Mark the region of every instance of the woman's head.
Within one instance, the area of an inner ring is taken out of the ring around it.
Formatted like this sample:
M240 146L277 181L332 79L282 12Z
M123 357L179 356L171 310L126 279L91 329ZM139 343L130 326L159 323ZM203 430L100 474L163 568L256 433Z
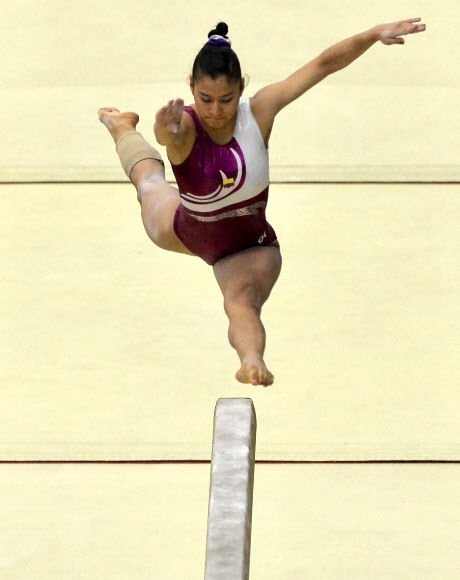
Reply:
M227 37L228 27L225 23L219 23L216 28L208 34L208 41L199 52L194 63L190 80L190 87L195 100L195 108L203 123L209 128L216 130L223 130L234 121L238 108L239 101L244 88L244 81L241 75L241 67L237 56L231 48L230 42Z
M190 82L192 84L200 80L204 77L208 77L213 80L222 76L226 77L229 83L241 83L242 79L241 68L239 60L236 54L231 48L231 44L227 36L228 30L227 23L221 22L212 30L208 33L208 41L202 48L197 55L193 64Z

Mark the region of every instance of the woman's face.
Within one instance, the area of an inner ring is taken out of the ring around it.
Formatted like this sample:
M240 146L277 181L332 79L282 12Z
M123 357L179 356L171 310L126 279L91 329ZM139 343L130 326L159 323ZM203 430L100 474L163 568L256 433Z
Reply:
M242 94L244 85L243 80L236 82L230 80L223 75L214 80L207 76L203 77L196 81L191 80L190 85L195 101L196 110L201 120L213 130L226 129L229 124L232 123L237 113L240 98Z

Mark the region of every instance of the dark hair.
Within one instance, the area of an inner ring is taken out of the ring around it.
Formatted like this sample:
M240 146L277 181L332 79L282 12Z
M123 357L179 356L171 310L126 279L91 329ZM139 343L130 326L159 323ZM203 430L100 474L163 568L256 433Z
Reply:
M239 82L242 78L240 62L236 54L231 48L230 43L219 45L206 43L198 53L193 64L192 71L192 80L197 80L203 77L209 77L214 80L221 76L226 76L229 81ZM208 38L214 35L218 35L223 37L228 40L227 34L228 32L228 25L224 22L219 22L216 27L208 33Z

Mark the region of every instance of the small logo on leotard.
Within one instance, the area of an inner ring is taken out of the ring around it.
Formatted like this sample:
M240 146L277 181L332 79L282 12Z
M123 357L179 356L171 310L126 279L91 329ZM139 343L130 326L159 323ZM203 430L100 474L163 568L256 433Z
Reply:
M261 244L262 244L264 240L267 236L266 232L264 232L264 234L258 239L258 243Z

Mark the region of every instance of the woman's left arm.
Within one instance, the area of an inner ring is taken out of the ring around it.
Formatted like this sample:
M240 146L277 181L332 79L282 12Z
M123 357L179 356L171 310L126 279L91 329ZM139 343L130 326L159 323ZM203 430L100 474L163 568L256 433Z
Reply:
M380 40L385 45L401 44L405 42L402 36L425 31L426 25L420 23L421 18L413 18L389 24L378 25L364 32L344 40L323 51L319 56L295 72L283 81L264 87L252 98L251 105L255 116L273 120L278 112L328 76L346 67L362 55L373 45Z

